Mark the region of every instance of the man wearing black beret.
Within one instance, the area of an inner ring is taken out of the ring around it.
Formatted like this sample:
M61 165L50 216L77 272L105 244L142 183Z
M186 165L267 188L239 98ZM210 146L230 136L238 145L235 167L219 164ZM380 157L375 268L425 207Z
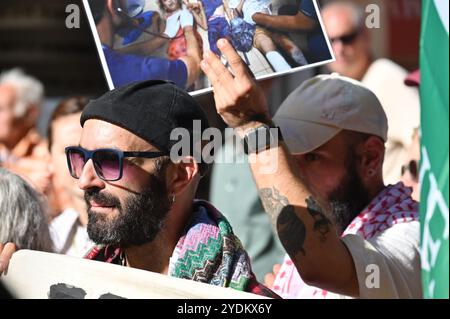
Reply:
M79 146L68 147L66 151L70 174L79 181L79 186L85 193L85 199L88 206L88 233L92 240L98 244L87 254L86 258L114 263L197 281L275 297L266 287L257 282L251 269L249 257L226 219L208 202L193 199L204 168L193 152L196 142L193 136L199 136L193 121L200 121L202 131L209 127L205 113L191 96L170 83L162 81L147 81L136 83L110 91L87 105L81 116L82 134ZM169 155L172 147L179 140L171 140L171 131L178 128L188 130L191 141L190 155L185 156L174 162Z

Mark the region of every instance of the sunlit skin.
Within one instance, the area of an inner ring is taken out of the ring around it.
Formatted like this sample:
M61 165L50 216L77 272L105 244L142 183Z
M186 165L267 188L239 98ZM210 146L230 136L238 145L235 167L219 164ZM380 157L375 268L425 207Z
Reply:
M323 201L328 201L329 195L332 192L339 186L347 174L347 159L348 139L344 132L340 132L330 140L315 150L304 154L292 154L302 175L303 181L310 191ZM358 146L356 149L357 154L366 154L366 156L370 156L369 152L372 152L372 159L362 159L358 161L356 169L367 189L371 198L375 197L384 187L381 170L381 162L379 157L383 152L383 144L378 138L373 137L366 142ZM372 176L368 176L368 169L374 170L376 174Z
M364 28L362 28L353 43L349 44L344 44L340 41L336 41L331 45L335 55L336 61L327 65L330 71L337 72L342 75L361 81L371 62L371 58L368 35ZM350 34L358 30L358 26L355 25L354 17L354 13L351 8L345 5L334 5L332 4L325 7L322 12L323 23L330 39L338 38L344 35Z
M122 205L124 205L124 200L129 193L139 193L143 185L145 185L154 167L154 161L135 158L124 159L123 176L119 181L105 182L98 177L95 172L92 161L88 161L85 166L79 181L78 185L83 191L93 187L97 187L115 196L120 199ZM119 127L103 121L95 120L89 120L85 124L80 141L80 146L86 149L91 150L102 148L113 148L128 151L157 151L157 149L135 135ZM102 206L95 202L91 202L92 207L94 212L103 213L108 213L108 218L114 218L118 213L116 208Z

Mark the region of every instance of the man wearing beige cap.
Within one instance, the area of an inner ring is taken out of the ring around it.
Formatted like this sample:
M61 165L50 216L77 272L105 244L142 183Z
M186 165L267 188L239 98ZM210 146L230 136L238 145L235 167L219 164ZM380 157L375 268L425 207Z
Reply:
M411 190L400 184L384 186L382 169L387 131L387 119L379 101L372 92L356 81L336 75L319 76L305 82L287 98L271 121L268 116L268 108L262 91L250 77L243 63L227 41L222 39L217 44L230 64L234 77L214 55L206 53L201 66L213 85L217 111L227 124L237 129L245 140L250 140L253 135L274 132L268 128L278 125L283 135L279 143L259 143L248 150L249 156L257 159L250 161L253 175L266 211L271 218L288 255L277 276L273 289L284 297L299 298L418 298L422 297L420 272L418 206L410 197ZM279 164L274 174L264 174L257 158L270 156Z

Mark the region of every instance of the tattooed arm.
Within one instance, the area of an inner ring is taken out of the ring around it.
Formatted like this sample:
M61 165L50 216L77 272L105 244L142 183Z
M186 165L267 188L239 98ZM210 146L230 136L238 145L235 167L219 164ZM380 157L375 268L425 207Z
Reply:
M294 263L303 280L308 284L337 293L356 297L359 293L357 277L352 257L338 235L334 227L325 216L322 209L311 196L302 183L300 177L300 173L285 145L281 141L278 146L259 153L250 155L249 160L263 205L278 233L281 242ZM255 118L255 114L267 116L268 110L264 96L261 90L250 77L242 61L228 42L222 39L218 41L218 46L227 59L233 71L234 77L225 68L219 59L212 54L206 54L201 66L213 85L217 111L228 125L244 131L249 128L258 126L262 123L249 120ZM276 163L276 168L273 173L267 175L267 163Z
M281 142L278 147L256 154L250 155L251 169L258 188L263 205L271 220L285 249L295 264L303 280L310 285L325 289L333 292L356 297L359 293L358 283L353 260L345 245L341 241L334 226L325 215L322 209L305 188L301 181L297 167L286 147ZM262 173L268 156L273 158L273 162L278 161L276 173L271 174ZM259 157L266 157L263 161Z

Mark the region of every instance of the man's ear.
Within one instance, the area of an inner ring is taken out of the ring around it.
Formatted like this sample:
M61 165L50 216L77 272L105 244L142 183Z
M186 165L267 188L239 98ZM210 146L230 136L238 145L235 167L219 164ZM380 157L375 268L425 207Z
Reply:
M363 179L369 181L375 177L382 172L382 167L384 158L385 150L384 142L380 138L376 136L369 136L359 147L360 159L360 163L361 175Z
M192 184L192 182L198 182L200 175L199 164L195 161L193 157L184 157L180 162L172 164L170 168L169 179L169 183L171 192L175 195L179 194L185 191L188 186Z

